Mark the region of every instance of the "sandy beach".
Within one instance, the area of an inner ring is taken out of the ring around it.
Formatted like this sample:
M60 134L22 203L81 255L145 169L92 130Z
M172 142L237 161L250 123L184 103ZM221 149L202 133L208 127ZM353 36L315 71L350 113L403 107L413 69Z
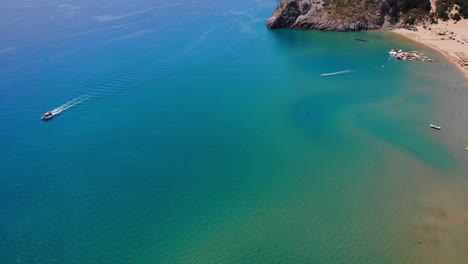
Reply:
M445 22L439 20L438 24L429 25L425 27L421 26L417 26L415 31L406 29L395 29L390 31L405 37L406 37L435 49L439 51L456 64L467 80L468 80L468 20L466 19L456 22L452 20Z

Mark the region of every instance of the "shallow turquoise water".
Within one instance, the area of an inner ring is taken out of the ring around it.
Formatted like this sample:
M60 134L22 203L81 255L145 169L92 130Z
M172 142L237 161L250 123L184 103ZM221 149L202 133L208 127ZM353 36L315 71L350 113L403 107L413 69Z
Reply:
M264 24L277 1L148 3L123 1L73 2L25 7L25 3L11 2L2 10L4 47L0 46L3 69L0 73L0 146L2 157L0 164L0 263L393 263L406 263L422 259L413 239L408 233L418 212L412 212L422 188L418 177L429 175L456 178L463 173L462 162L447 154L449 148L426 126L437 116L427 110L437 104L437 92L427 92L441 84L433 80L423 81L420 74L439 73L443 64L400 63L387 58L389 48L422 48L382 32L338 33L265 29ZM42 122L38 117L44 112L81 95L91 96L88 100L67 110L49 122ZM455 79L447 85L457 90L462 79L452 68L443 68ZM349 74L323 78L319 74L344 70L355 70ZM356 42L355 38L369 39L368 43Z

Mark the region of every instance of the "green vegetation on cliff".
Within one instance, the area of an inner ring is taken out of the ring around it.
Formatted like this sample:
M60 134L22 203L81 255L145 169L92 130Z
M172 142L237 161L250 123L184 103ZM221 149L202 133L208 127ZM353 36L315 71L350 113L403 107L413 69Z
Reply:
M447 20L450 18L457 20L459 20L462 18L468 19L468 0L438 0L436 3L436 13L437 17L443 20ZM448 15L452 12L453 12L451 16Z
M385 0L381 7L381 12L388 15L390 23L395 24L398 22L402 23L405 25L412 25L425 19L428 18L431 9L431 5L429 0Z
M323 6L332 17L339 17L345 15L354 17L358 20L366 20L366 17L382 15L387 15L391 24L395 24L399 22L411 25L428 18L431 8L431 4L429 0L351 0L324 0Z
M343 31L352 30L364 30L384 28L405 27L410 27L415 24L428 21L435 23L437 18L446 19L451 18L458 20L461 18L468 18L468 0L436 0L436 13L431 13L431 4L430 0L280 0L280 2L267 23L267 26L271 28L283 28L285 27Z

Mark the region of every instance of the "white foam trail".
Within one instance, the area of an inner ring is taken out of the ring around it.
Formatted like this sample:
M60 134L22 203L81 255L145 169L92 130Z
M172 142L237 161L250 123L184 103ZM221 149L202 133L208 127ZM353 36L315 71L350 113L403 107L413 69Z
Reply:
M79 96L73 99L58 107L53 110L59 110L65 108L69 105L73 104L78 101L83 99L84 98L89 96L85 96L81 95L83 96Z
M329 73L321 74L320 76L324 77L325 76L330 76L342 74L354 72L354 70L343 70L345 71L341 71Z
M84 98L86 99L83 99L74 103L70 105L69 105L66 107L60 110L60 112L62 112L78 104L79 104L88 99L89 98Z
M86 100L90 98L90 96L80 96L78 97L73 99L60 106L56 108L51 111L53 115L55 115L59 114L64 111Z
M184 61L189 59L192 54L199 55L193 51L203 45L214 31L227 25L237 23L238 19L232 20L213 25L207 28L177 51L159 59L146 61L140 65L127 70L124 73L114 76L114 71L122 72L123 69L111 67L105 67L99 79L97 74L96 77L85 80L84 84L79 86L79 90L75 91L74 94L84 94L94 101L100 100L119 93L124 93L138 87L144 82L145 83L167 77L168 75L176 73L178 68ZM54 109L51 112L58 114L67 109L75 102L80 101L84 96L80 96ZM146 52L146 53L150 59L152 53Z

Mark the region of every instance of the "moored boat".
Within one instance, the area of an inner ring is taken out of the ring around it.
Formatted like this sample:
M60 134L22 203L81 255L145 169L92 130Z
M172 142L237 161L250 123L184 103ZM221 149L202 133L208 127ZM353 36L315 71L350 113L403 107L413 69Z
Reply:
M430 127L437 130L441 130L441 127L439 126L433 125L435 124L430 124Z
M394 49L393 49L388 52L390 56L395 57L395 59L399 60L410 61L415 61L419 60L422 61L431 62L430 58L429 58L421 52L417 51L405 51Z

